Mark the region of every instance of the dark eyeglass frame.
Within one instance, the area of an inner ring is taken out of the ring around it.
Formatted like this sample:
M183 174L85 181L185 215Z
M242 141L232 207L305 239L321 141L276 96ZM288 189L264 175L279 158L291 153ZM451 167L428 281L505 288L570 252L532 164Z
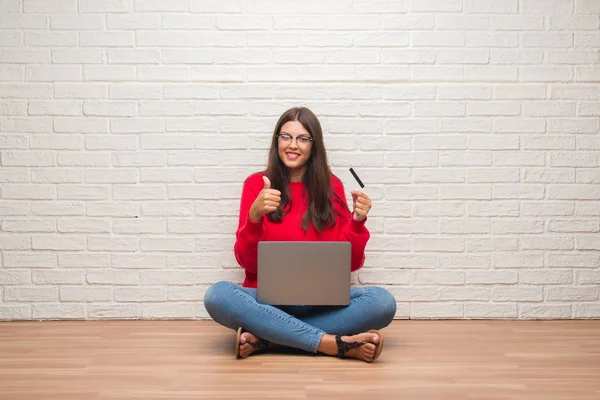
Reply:
M304 135L297 136L295 137L291 135L284 133L282 134L277 134L276 136L277 138L281 138L285 141L291 141L295 138L296 139L298 143L304 144L308 144L314 141L314 138L310 136Z

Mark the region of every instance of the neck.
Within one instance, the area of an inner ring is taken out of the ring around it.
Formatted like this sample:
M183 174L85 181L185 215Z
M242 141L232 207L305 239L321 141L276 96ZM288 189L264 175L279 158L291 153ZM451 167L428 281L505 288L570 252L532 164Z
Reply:
M304 168L300 170L292 170L290 173L290 181L293 182L300 182L303 180L303 176L305 171L305 168Z

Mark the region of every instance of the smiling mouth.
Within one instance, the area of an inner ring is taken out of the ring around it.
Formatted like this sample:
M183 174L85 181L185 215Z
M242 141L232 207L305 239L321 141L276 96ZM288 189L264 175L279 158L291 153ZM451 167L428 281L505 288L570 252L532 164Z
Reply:
M296 153L286 153L286 154L288 158L288 159L292 160L296 160L300 155Z

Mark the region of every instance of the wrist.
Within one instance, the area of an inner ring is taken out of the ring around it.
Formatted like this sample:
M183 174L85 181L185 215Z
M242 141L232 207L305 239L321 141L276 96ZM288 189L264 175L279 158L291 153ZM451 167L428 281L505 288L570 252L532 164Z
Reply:
M255 223L259 223L261 221L262 217L262 215L260 214L257 215L257 214L251 211L250 211L248 216L251 222Z

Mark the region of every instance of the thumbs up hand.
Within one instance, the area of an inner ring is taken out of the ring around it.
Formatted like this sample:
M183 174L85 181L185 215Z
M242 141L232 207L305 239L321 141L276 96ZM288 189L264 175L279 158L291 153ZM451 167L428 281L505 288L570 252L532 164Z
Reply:
M275 211L279 205L281 200L281 192L275 189L271 189L271 183L267 176L263 176L264 185L251 207L249 213L250 220L256 223L260 221L263 214Z
M365 219L372 206L371 199L364 193L360 191L351 191L353 202L353 219L357 221L361 221Z

